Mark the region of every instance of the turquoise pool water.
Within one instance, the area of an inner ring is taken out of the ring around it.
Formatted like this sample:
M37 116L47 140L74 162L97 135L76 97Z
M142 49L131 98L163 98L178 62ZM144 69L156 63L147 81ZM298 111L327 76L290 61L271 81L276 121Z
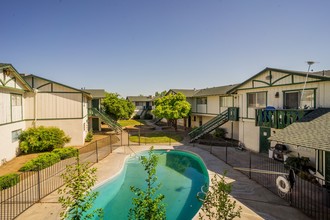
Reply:
M201 187L209 184L209 179L206 167L200 157L192 153L174 150L168 152L165 150L154 150L155 154L160 156L156 174L158 178L158 182L163 184L158 192L165 195L164 203L166 204L166 216L168 220L176 219L185 220L192 219L201 207L201 202L196 199L197 193L201 191ZM127 219L129 210L132 206L132 199L135 195L130 190L130 186L134 186L142 188L146 188L145 181L146 175L143 167L140 163L138 157L134 157L127 160L121 173L113 179L104 183L96 189L99 193L93 208L104 208L104 220L122 220ZM140 156L147 156L149 152L145 151L138 154Z

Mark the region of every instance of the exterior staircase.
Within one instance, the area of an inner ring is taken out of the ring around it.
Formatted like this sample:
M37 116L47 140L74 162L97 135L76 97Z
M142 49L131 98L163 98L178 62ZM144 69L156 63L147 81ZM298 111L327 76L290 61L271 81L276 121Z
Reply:
M228 110L227 110L223 112L203 125L195 129L188 134L190 138L190 142L192 142L196 140L202 136L214 130L220 126L226 123L229 119Z
M117 132L123 131L122 130L122 128L120 124L115 121L115 120L110 117L104 112L95 108L89 108L89 115L98 117L99 118L105 123L112 129Z

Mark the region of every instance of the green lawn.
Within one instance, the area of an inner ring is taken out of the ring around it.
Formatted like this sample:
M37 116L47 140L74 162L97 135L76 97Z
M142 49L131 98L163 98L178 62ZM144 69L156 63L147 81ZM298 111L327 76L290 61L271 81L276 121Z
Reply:
M142 143L161 143L178 142L183 140L183 139L182 135L169 133L161 132L149 132L151 133L141 134L140 141ZM131 136L130 137L130 141L133 142L139 142L139 136L137 135L133 135Z
M141 125L139 124L143 125L145 124L143 120L136 120L132 119L130 120L119 120L118 123L123 127L130 126Z

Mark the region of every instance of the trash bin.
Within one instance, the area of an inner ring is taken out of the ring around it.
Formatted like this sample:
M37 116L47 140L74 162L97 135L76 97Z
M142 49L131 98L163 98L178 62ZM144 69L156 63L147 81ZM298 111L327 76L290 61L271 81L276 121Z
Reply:
M269 150L269 158L273 159L273 156L274 150L275 149L271 148Z

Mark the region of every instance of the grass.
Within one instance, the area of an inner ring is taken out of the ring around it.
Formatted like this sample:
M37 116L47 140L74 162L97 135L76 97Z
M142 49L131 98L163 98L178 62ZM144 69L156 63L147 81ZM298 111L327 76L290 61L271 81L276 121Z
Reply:
M140 142L143 143L161 143L178 142L183 140L183 139L182 135L169 133L159 132L149 132L151 133L141 134L140 138ZM139 142L139 136L137 135L133 135L131 136L130 137L130 141L133 142Z
M141 125L139 124L143 125L145 124L143 120L137 120L131 119L129 120L119 120L118 123L123 127L130 126Z

